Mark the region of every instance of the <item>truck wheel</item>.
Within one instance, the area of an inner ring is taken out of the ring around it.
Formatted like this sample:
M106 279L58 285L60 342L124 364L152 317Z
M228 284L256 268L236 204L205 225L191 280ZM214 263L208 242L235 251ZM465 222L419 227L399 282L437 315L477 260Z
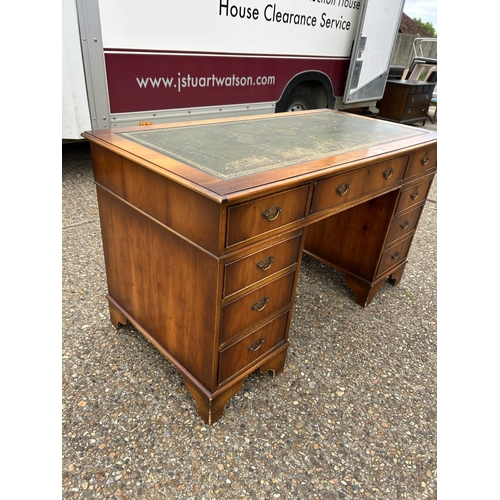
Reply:
M313 108L313 104L311 98L307 92L301 91L293 91L287 100L284 111L286 112L293 111L297 111L308 110Z

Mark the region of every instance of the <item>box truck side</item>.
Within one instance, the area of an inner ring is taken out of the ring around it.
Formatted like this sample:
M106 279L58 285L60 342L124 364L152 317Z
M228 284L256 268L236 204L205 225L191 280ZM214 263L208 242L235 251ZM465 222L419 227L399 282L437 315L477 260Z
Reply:
M82 64L86 83L89 121L92 129L240 115L322 108L344 109L356 105L372 106L383 94L390 59L402 11L403 0L291 0L273 3L268 0L185 0L181 2L122 0L64 0L63 4L76 2L80 49L71 42L71 50L75 51L74 65ZM391 27L382 31L390 35L385 49L389 54L384 63L368 63L366 50L372 38L363 34L362 25L368 21L380 28L389 15ZM85 129L77 122L72 124L73 131L68 138L77 139ZM356 87L373 87L372 79L376 81L377 92L359 92ZM81 77L70 81L79 87L74 96L81 95ZM76 29L73 18L70 34ZM367 6L373 11L367 19ZM370 71L363 77L364 68Z

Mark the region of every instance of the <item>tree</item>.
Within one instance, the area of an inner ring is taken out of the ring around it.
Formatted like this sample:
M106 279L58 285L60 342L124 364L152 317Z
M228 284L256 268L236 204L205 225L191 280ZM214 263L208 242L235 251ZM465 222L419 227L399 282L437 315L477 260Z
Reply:
M432 23L428 22L424 22L419 18L413 18L413 21L427 31L432 38L437 38L437 34L434 27Z

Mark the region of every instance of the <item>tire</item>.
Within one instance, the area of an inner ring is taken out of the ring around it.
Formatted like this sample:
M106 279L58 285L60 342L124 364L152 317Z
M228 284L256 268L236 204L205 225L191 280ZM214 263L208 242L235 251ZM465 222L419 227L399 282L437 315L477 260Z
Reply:
M293 91L290 95L286 102L284 110L286 112L301 111L306 110L313 109L313 105L312 100L308 93L303 91Z

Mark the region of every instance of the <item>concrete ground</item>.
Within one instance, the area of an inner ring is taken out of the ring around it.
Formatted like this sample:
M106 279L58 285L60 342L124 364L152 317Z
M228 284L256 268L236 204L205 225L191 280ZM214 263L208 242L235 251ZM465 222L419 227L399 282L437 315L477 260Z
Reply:
M284 371L275 378L255 372L246 379L242 390L229 401L223 417L209 428L198 415L195 402L182 383L180 373L130 325L117 330L109 322L100 226L88 143L63 145L62 160L63 231L62 348L62 499L187 499L206 500L339 499L420 500L437 498L437 394L436 381L437 335L437 177L433 184L408 258L409 262L399 286L385 284L367 308L357 306L340 273L308 257L303 258L290 334L291 344ZM429 120L425 127L437 129Z

